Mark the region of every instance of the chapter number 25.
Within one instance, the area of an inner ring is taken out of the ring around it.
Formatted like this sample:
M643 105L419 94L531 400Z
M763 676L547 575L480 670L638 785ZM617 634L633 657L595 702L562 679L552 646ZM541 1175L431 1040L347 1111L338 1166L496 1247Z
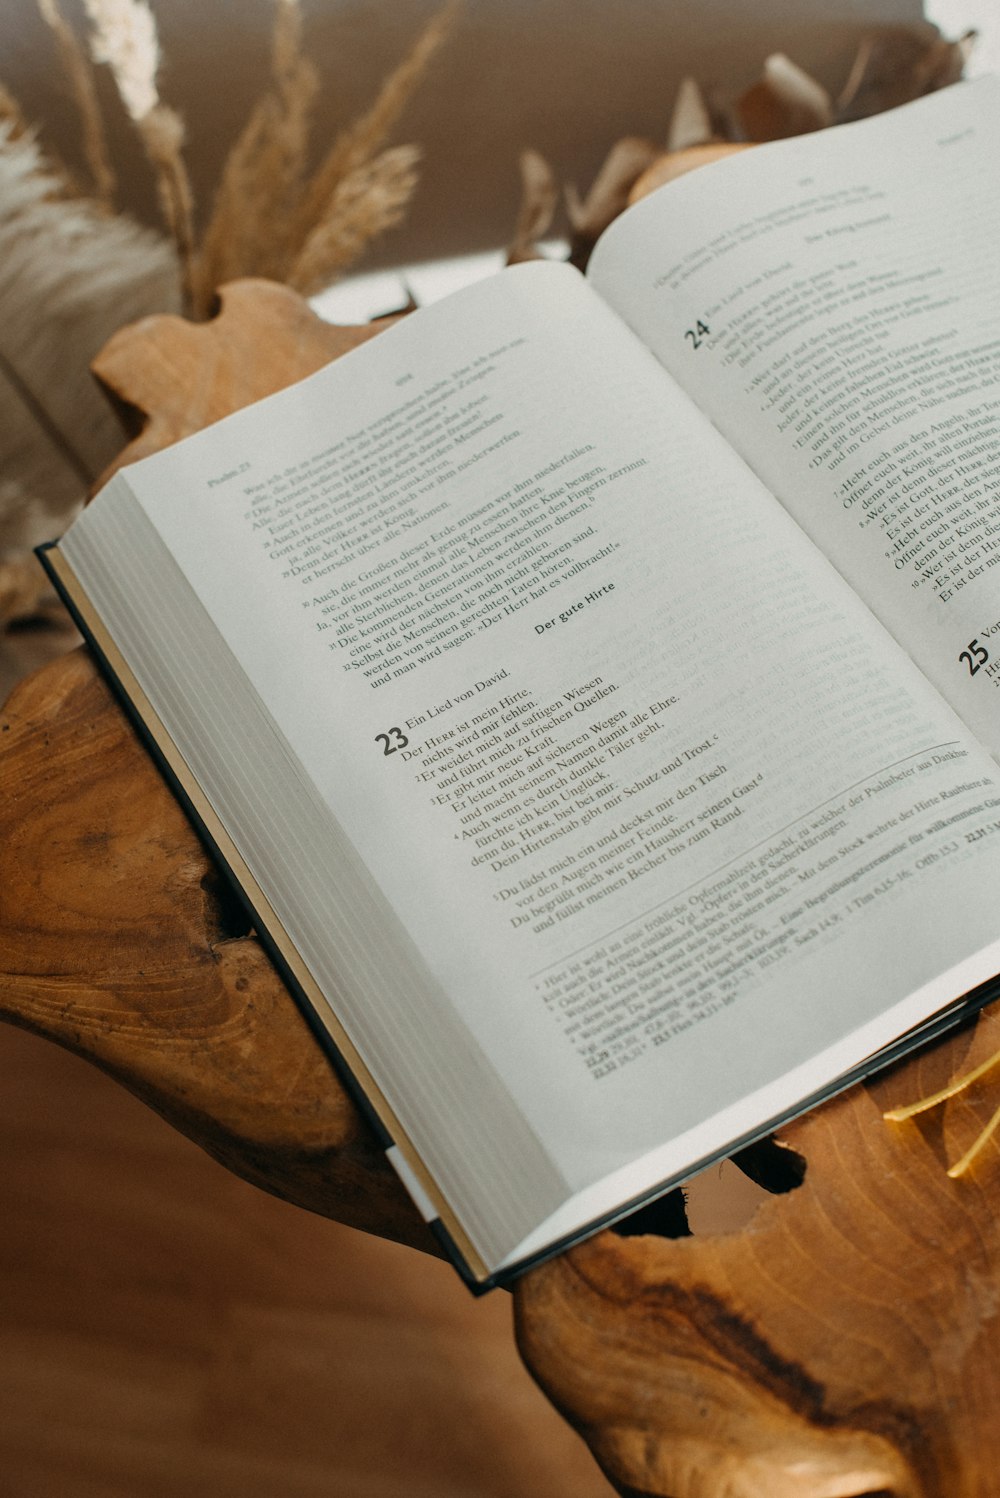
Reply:
M989 660L989 654L986 648L979 644L978 636L972 640L959 655L958 660L967 664L970 675L974 676Z

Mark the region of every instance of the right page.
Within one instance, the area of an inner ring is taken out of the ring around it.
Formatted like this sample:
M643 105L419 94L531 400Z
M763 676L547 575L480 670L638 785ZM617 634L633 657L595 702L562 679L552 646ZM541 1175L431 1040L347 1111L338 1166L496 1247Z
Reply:
M988 78L955 86L876 118L745 152L674 182L621 216L597 245L588 274L592 284L637 332L837 567L991 752L1000 756L1000 575L993 570L1000 561L1000 259L996 253L1000 223L1000 82Z

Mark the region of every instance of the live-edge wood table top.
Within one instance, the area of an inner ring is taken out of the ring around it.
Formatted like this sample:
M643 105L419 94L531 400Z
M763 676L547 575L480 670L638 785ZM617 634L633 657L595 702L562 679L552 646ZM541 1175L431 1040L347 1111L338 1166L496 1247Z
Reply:
M1000 1490L1000 1148L990 1143L967 1178L953 1182L944 1173L1000 1102L988 1081L913 1123L886 1125L883 1108L921 1095L1000 1048L1000 1020L987 1010L976 1023L876 1081L856 1088L783 1131L782 1143L806 1162L800 1187L767 1200L747 1226L715 1237L598 1236L520 1279L513 1294L518 1345L530 1370L622 1492L672 1498L986 1498ZM42 668L15 690L0 721L0 1017L57 1041L109 1072L233 1171L295 1204L432 1253L435 1245L173 799L84 649ZM150 452L300 377L380 330L335 328L320 322L297 296L266 282L242 282L225 289L220 316L199 327L171 317L148 319L114 337L95 369L136 433L122 461Z

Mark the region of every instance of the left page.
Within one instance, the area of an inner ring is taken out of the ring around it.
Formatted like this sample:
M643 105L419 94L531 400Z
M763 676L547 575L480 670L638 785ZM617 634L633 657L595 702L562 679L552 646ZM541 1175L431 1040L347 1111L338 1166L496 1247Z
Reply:
M127 471L129 490L291 749L289 776L304 773L334 815L437 984L572 1195L618 1173L622 1201L787 1109L1000 967L992 917L978 894L1000 871L1000 840L964 838L1000 813L1000 773L830 566L646 350L570 268L529 264L417 315L305 382ZM407 1094L420 1049L448 1042L390 986L369 1003L337 992L337 1009L390 1098ZM404 1120L426 1156L456 1160L489 1205L504 1161L477 1155L477 1098L466 1089L435 1119L425 1098ZM512 1253L536 1224L514 1204L480 1238L487 1258ZM142 577L129 575L137 620L154 642L162 624ZM300 899L334 908L333 872L314 868ZM169 696L185 692L183 651L164 651ZM102 498L63 544L78 557ZM385 932L364 930L360 944L385 942Z

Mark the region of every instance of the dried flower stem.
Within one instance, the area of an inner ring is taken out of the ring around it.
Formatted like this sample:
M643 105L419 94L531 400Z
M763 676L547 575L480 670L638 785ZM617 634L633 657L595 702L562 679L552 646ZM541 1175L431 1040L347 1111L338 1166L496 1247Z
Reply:
M836 111L839 118L845 115L859 93L870 66L875 50L875 42L873 36L869 35L863 38L858 46L847 78L836 101Z
M317 171L304 196L298 216L297 237L301 243L319 225L339 184L381 149L434 55L448 37L461 7L461 0L449 0L423 30L407 56L385 80L372 106L346 130L339 135Z
M183 123L179 115L167 106L158 104L136 123L148 157L155 171L158 196L164 220L178 253L185 301L190 304L193 294L195 245L193 195L181 150L184 132Z
M399 223L416 186L419 150L411 145L387 149L373 160L358 167L341 181L327 207L326 215L307 237L288 274L288 284L306 296L317 291L349 267L372 238Z
M312 109L319 89L319 77L314 67L304 56L302 42L302 18L299 0L276 0L277 6L273 42L273 70L277 93L282 109L283 152L285 159L285 180L289 194L300 195L305 177Z
M567 186L565 194L568 214L575 238L573 261L585 265L589 250L603 231L626 207L630 189L658 154L653 144L644 138L625 137L612 146L585 198L581 199L574 186Z
M310 116L318 86L318 75L302 53L301 14L298 0L276 0L272 55L274 86L259 102L227 158L197 263L194 310L204 315L215 288L227 279L251 273L282 278L295 245L290 241L294 213L301 196L307 156Z
M116 175L111 165L103 123L97 97L92 68L72 29L63 17L56 0L37 0L39 12L55 36L61 62L68 79L79 113L82 130L84 156L91 176L97 201L107 210L112 210L117 182Z
M195 286L193 196L182 152L183 124L178 114L160 102L156 79L160 57L158 36L154 17L147 0L83 0L92 25L90 44L92 58L109 65L124 106L135 124L156 177L157 191L163 217L177 249L186 301L190 304Z

